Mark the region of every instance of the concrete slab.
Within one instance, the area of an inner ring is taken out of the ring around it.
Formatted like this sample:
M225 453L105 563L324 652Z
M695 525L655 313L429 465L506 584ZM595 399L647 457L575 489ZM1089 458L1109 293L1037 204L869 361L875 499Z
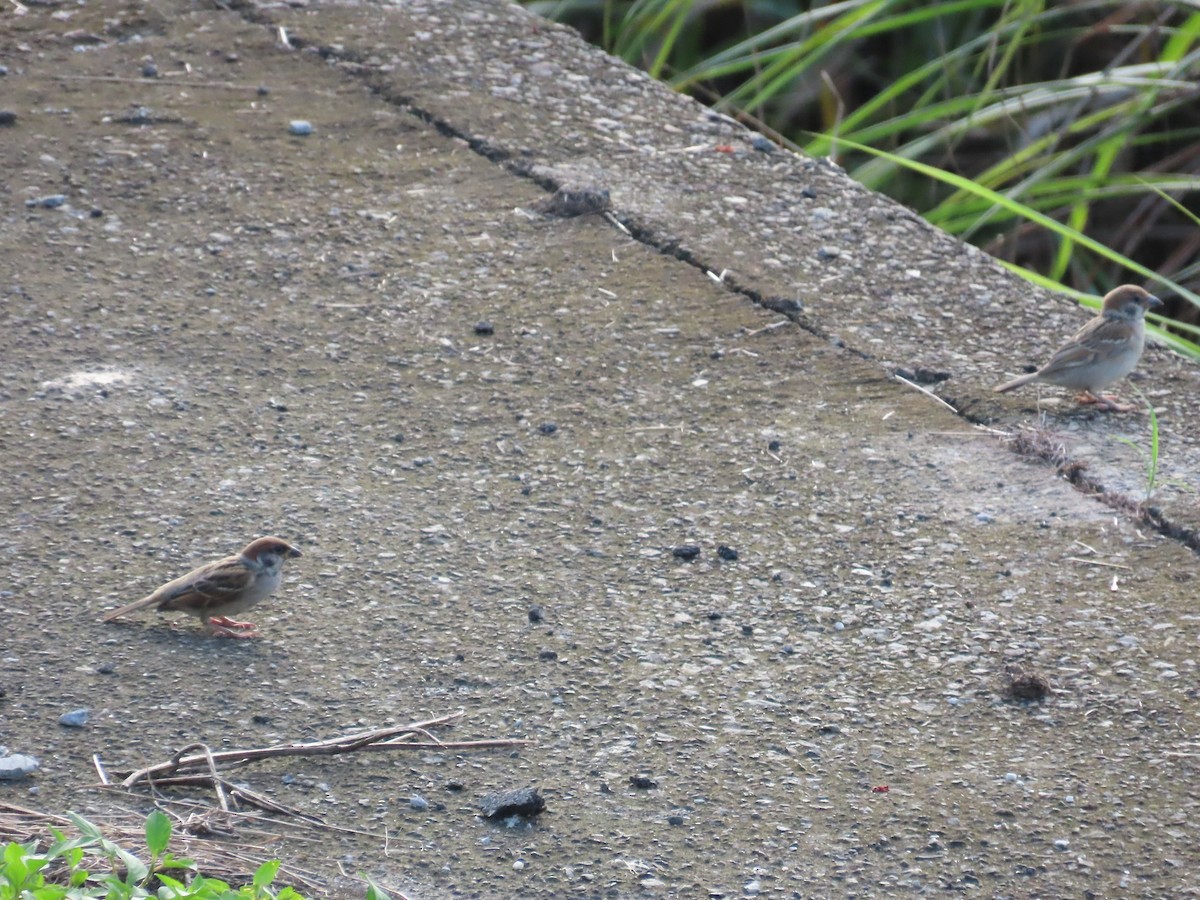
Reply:
M334 895L362 895L339 868L413 897L890 895L950 889L1004 895L1173 895L1194 889L1196 615L1191 493L1162 488L1161 530L1075 490L1039 453L1131 508L1142 486L1135 445L1147 446L1145 419L1066 413L1036 423L1023 397L994 399L988 388L1080 317L821 163L754 149L746 132L509 5L487 2L223 9L104 0L66 9L29 7L0 33L1 104L17 116L2 132L0 440L12 526L3 532L3 743L42 764L0 799L92 814L132 800L94 791L93 752L114 768L149 764L198 739L220 749L319 737L464 709L453 738L528 738L521 752L435 752L263 763L238 774L256 789L344 828L317 845L284 832L278 854L321 875ZM211 641L192 624L146 617L106 627L100 613L262 533L280 533L303 548L280 595L256 610L262 642ZM1193 369L1151 350L1140 383L1161 409L1164 479L1192 480ZM475 816L486 792L538 785L548 809L531 824L498 827ZM625 234L599 213L557 220L534 210L558 184L607 190ZM1007 672L1043 673L1053 693L1034 705L1005 698ZM958 413L891 376L921 367L952 375L935 388ZM85 729L59 728L59 714L89 706Z

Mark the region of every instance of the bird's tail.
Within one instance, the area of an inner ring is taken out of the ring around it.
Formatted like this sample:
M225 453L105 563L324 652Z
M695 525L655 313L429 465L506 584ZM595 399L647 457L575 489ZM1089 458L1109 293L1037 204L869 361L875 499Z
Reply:
M139 600L104 614L103 621L108 622L127 614L152 605L159 601L159 597L157 591Z
M1038 373L1034 372L1019 377L1010 381L997 386L992 389L996 393L1002 393L1007 392L1027 384L1036 379Z

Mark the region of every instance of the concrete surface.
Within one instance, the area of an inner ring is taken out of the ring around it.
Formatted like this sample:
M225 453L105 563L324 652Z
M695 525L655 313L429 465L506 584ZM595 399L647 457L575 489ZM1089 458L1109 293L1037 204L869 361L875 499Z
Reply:
M408 897L885 896L953 891L990 896L1177 896L1195 892L1196 617L1194 367L1150 350L1137 383L1160 409L1163 473L1154 522L1138 517L1147 419L1060 409L1039 420L1031 392L995 399L989 389L1084 318L821 163L753 149L748 133L511 6L487 2L241 7L102 1L6 9L0 36L0 106L17 114L2 141L0 448L5 502L1 743L42 760L36 776L0 787L0 801L94 813L150 801L95 791L94 752L114 769L150 763L197 739L222 748L313 738L465 709L453 738L520 737L533 742L520 752L429 753L265 763L240 775L254 788L348 828L317 844L283 836L278 855L321 874L331 894L360 897L359 872ZM210 641L191 623L147 616L105 627L101 612L269 531L303 547L280 594L256 611L262 642ZM485 792L536 784L548 810L529 824L493 826L474 815ZM557 220L535 212L556 185L608 190L625 234L600 214ZM1005 698L1006 671L1041 672L1053 690L1040 704ZM896 368L949 373L936 389L959 413L890 377ZM85 729L60 728L57 716L84 705L93 711ZM701 548L693 563L672 555L683 544Z

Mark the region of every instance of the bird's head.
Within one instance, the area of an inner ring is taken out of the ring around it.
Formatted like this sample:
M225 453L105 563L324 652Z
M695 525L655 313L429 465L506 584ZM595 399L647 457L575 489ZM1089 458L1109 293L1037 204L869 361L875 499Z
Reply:
M1133 320L1143 318L1147 310L1162 305L1162 301L1142 288L1135 285L1121 285L1108 293L1103 300L1102 311L1105 316Z

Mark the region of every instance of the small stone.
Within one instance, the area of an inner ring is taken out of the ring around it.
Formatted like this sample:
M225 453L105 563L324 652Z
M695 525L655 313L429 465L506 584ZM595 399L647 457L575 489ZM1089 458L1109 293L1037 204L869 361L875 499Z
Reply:
M142 67L141 72L142 76L146 78L156 78L159 73L157 67L154 63L147 63Z
M759 893L762 889L761 882L756 879L748 882L743 886L744 893L755 895Z
M819 259L827 261L841 257L841 249L835 246L824 246L818 249L817 255Z
M411 809L418 811L426 811L429 809L429 805L428 801L418 794L413 794L409 800L409 805Z
M768 450L772 452L777 452L781 449L781 445L780 441L776 440L771 440L768 445Z
M739 558L737 551L725 545L720 545L717 549L717 554L720 559L727 561L734 561Z
M40 207L48 209L60 207L66 203L66 196L62 194L55 194L27 200L25 204L28 208Z
M311 123L305 120L292 120L289 124L288 129L289 133L295 136L309 136L313 131L313 127Z
M481 320L475 324L474 329L473 328L475 334L481 336L490 336L494 334L494 324L486 320Z
M744 636L751 636L753 633L753 626L749 624L743 624L741 627L741 631Z
M756 134L751 140L751 145L755 150L766 153L771 153L775 151L776 145L770 140L764 136Z
M816 199L818 195L816 190L810 186L802 189L801 192L801 196L807 199Z
M106 675L114 674L116 670L115 664L110 662L106 662L97 667L95 671L97 674Z
M528 609L528 619L531 624L538 624L544 622L544 611L542 606L538 605L534 605Z
M58 719L59 724L66 727L81 728L86 725L89 719L89 710L86 708L79 708L63 714Z
M551 649L544 649L539 652L539 659L545 661L553 661L558 659L558 655L557 652Z
M261 713L252 715L252 723L258 725L263 726L270 725L272 721L271 716Z
M667 819L668 824L672 826L681 826L684 822L684 817L680 815L669 815Z
M552 422L546 422L538 425L538 430L545 435L550 435L555 433L558 429L557 424Z
M490 819L505 819L511 816L533 816L545 810L545 802L536 788L524 788L520 789L487 794L479 803L484 817Z
M0 109L0 126L10 126L15 124L17 120L17 115L15 111L4 109Z
M526 865L524 861L520 859L516 859L512 864L513 871L522 871Z
M1004 775L1004 781L1008 783L1015 783L1019 781L1019 776L1015 773L1009 772Z
M1054 841L1054 845L1055 849L1061 851L1065 851L1069 849L1070 844L1067 839L1058 839Z
M259 85L256 92L258 96L265 96L269 95L270 91L269 87L265 85Z
M677 558L687 561L691 561L697 558L700 554L700 547L695 545L682 545L672 549L672 555Z
M657 788L659 784L649 776L641 774L630 776L629 780L631 785L636 788L645 790Z
M13 754L8 756L0 757L0 781L11 780L17 780L30 774L39 768L39 764L35 757L22 754Z

